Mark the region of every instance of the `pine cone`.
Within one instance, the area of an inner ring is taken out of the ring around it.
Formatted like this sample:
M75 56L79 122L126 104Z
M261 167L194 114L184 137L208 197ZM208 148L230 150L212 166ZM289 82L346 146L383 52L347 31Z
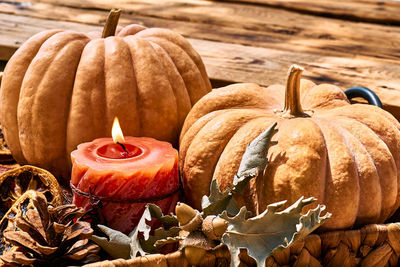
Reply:
M96 244L91 243L88 239L92 234L93 230L88 222L79 221L73 222L84 214L84 210L72 204L55 207L48 205L46 198L42 193L35 192L34 196L30 201L31 205L25 206L12 218L8 217L9 221L15 225L16 229L4 231L3 237L6 242L13 245L13 248L9 247L0 258L6 263L12 265L47 266L61 266L91 262L99 259L94 256L101 250Z

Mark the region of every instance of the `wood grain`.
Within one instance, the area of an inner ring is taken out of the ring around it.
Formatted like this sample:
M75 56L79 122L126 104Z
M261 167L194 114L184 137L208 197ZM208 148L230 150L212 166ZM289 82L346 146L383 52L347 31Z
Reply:
M57 28L85 31L101 30L110 6L122 6L125 11L121 18L121 25L137 23L152 27L163 27L172 29L186 36L203 58L214 87L235 82L255 82L265 86L274 83L283 83L287 68L294 63L300 64L306 67L306 76L318 83L325 82L334 83L344 88L360 85L369 87L377 92L387 109L400 113L400 67L398 63L400 58L400 28L373 24L348 22L343 20L327 19L281 10L271 13L272 8L239 4L175 0L154 2L150 1L131 1L129 5L124 1L99 0L95 2L71 0L70 1L50 0L35 1L28 5L22 5L17 2L4 2L0 3L0 59L6 60L27 38L44 29Z
M272 48L288 51L295 51L349 57L362 55L380 58L400 60L400 37L400 28L366 23L358 23L341 20L323 18L270 8L227 3L210 3L206 1L188 1L184 4L177 0L165 2L130 1L127 5L125 1L117 0L112 4L107 0L99 0L94 3L85 1L54 1L45 4L49 0L35 1L28 6L22 6L15 2L9 3L3 2L0 6L1 12L32 17L99 25L103 25L109 6L123 6L123 12L120 24L140 23L150 27L163 27L172 29L187 37L261 47Z
M275 83L283 83L289 66L294 63L302 65L306 68L305 76L318 83L327 82L336 84L344 88L360 85L366 86L376 91L387 109L400 111L400 75L400 66L397 62L389 60L376 61L366 57L345 58L334 56L323 56L310 53L293 52L267 48L255 47L188 38L190 42L203 58L210 78L217 81L226 83L241 82L255 82L265 86ZM11 49L22 43L35 33L48 28L58 28L84 31L101 30L100 26L92 26L83 24L48 20L3 14L2 19L14 24L18 30L13 36ZM0 34L5 31L2 24L0 24ZM27 27L27 25L34 25L34 27Z
M0 14L0 60L8 60L16 50L25 41L31 36L39 32L44 30L57 28L64 29L75 29L87 32L97 30L101 30L101 27L97 26L61 21L50 20L34 19L29 18L22 16L11 16L7 14ZM3 4L0 4L0 10L2 10Z
M388 0L382 0L378 1L374 0L360 0L356 1L338 0L323 0L325 1L317 0L224 0L222 1L239 3L256 4L266 6L282 8L303 13L347 19L368 22L372 22L386 24L391 24L400 25L400 4L398 1Z

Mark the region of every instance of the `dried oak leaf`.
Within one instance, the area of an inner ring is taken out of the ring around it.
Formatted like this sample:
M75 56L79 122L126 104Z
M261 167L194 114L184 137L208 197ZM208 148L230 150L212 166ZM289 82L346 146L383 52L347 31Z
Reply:
M144 212L138 224L132 232L128 236L118 231L102 225L98 225L99 229L108 237L102 237L94 235L90 238L95 242L114 258L123 258L125 259L134 258L138 255L144 255L157 252L163 245L178 241L182 238L178 237L180 229L178 226L178 221L175 216L163 215L161 210L156 204L147 204ZM158 220L163 226L155 230L153 234L151 234L151 226L148 224L153 218Z
M219 192L219 187L216 180L212 180L210 187L210 196L203 196L202 201L202 212L203 218L209 215L217 215L225 211L232 215L237 214L239 209L233 197L234 194L240 194L251 179L257 177L259 173L264 172L265 169L268 163L267 152L270 145L271 139L275 131L277 123L275 121L271 126L252 141L247 147L241 161L238 171L233 180L233 187L228 189L223 192Z
M233 266L238 266L240 262L239 257L240 249L243 248L247 249L248 255L254 258L259 266L264 266L266 258L276 249L282 249L287 247L297 240L304 237L321 225L331 215L327 212L324 216L320 216L325 206L319 205L314 209L309 210L305 215L301 214L303 207L310 204L315 201L315 198L304 199L302 197L292 205L283 211L276 211L281 208L286 201L279 202L269 205L265 211L257 216L247 219L246 218L247 211L245 207L241 207L240 213L233 217L229 217L225 211L219 216L228 222L228 227L221 241L228 246L231 256L231 262Z
M112 229L103 225L96 226L108 237L104 237L93 235L89 238L96 243L101 247L112 257L116 259L118 258L129 259L130 257L130 246L131 238L124 234L119 231Z
M131 249L130 254L131 258L135 258L138 255L142 256L150 253L154 253L160 248L155 246L155 244L158 240L163 240L169 237L175 237L179 235L180 228L178 226L178 221L175 216L163 215L161 209L156 205L150 203L146 205L146 208L138 224L129 236L130 236L131 240L130 247ZM161 222L163 226L155 230L153 235L150 235L151 228L148 224L153 218L157 219ZM138 235L143 235L143 238L142 238Z

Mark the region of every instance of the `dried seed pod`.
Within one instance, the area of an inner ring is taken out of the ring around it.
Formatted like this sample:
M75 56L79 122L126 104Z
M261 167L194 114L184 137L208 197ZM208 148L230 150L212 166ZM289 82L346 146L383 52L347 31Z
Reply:
M32 166L27 165L8 171L0 175L0 219L8 210L18 198L19 198L27 191L32 190L42 192L45 196L50 205L57 206L63 204L62 191L55 177L49 172L43 169Z
M195 231L191 233L183 240L182 248L185 256L188 261L191 265L197 265L202 259L206 253L207 251L212 249L215 247L215 243L211 240L207 238L204 234L199 231Z
M222 236L225 232L228 226L228 222L225 220L219 217L213 216L207 216L204 220L202 226L202 231L209 239L214 240L220 240Z
M0 255L0 259L8 265L13 266L19 266L24 265L35 266L80 265L84 262L94 260L100 249L96 244L91 243L88 239L93 233L89 223L78 220L85 212L82 208L79 208L72 204L63 205L55 207L49 204L44 194L40 192L29 190L16 202L4 218L4 223L8 223L8 228L2 232L2 240L5 248ZM14 246L19 248L13 251Z
M18 250L18 246L13 245L9 242L6 241L4 237L4 233L11 231L15 231L17 227L14 222L11 221L18 216L25 216L28 211L34 207L33 200L37 193L33 190L28 190L19 198L15 201L10 209L3 216L0 221L0 256L7 252L7 251L12 254ZM6 265L0 257L0 266L6 266Z
M197 229L202 224L203 220L201 215L198 211L187 205L183 203L179 203L176 205L175 212L181 228L181 229L186 231L191 232Z

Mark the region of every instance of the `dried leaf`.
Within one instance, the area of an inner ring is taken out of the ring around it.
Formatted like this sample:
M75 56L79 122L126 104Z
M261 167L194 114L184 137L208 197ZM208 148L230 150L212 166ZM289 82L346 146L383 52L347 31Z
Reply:
M138 224L132 233L128 236L120 232L99 224L98 226L108 237L108 239L103 237L93 236L89 238L95 242L114 258L122 258L127 259L131 257L134 258L138 254L143 255L155 252L162 246L155 246L156 242L170 237L174 237L179 234L180 228L175 226L166 230L163 228L159 228L155 230L154 235L150 235L151 228L145 221L151 221L152 218L157 218L164 224L168 226L175 225L178 223L176 218L172 216L163 216L160 208L153 204L148 204ZM140 234L139 233L143 234L144 240Z
M291 206L280 212L276 211L282 207L285 201L280 202L269 205L265 211L259 215L250 219L246 219L246 215L247 211L245 207L242 207L239 213L234 217L229 217L225 211L219 216L229 223L228 229L222 237L222 242L227 245L231 254L231 262L233 266L238 266L240 261L238 256L241 248L247 249L249 256L253 257L259 266L264 266L266 258L276 249L282 249L287 247L297 240L304 237L321 225L324 221L330 217L329 213L321 217L321 213L326 207L322 205L310 210L304 215L301 214L303 207L310 204L316 200L314 198L303 199L303 196Z
M260 172L265 170L268 162L267 155L268 148L272 137L275 132L275 128L277 125L277 121L253 140L247 147L243 155L242 160L239 167L237 175L239 177L253 176L253 177L257 176Z
M147 204L143 214L138 224L135 228L130 234L129 236L131 240L130 241L130 258L134 258L138 256L142 256L146 255L146 253L142 248L140 241L139 234L141 233L144 237L144 239L148 239L150 234L151 228L146 222L147 219L147 221L151 221L151 215L150 211L151 207L149 204Z
M232 190L228 188L228 189L223 192L220 191L217 180L213 179L210 186L210 196L203 196L202 201L202 214L203 218L204 218L210 215L217 215L221 213L226 210L230 214L236 214L239 210L233 198Z
M156 205L150 203L146 205L146 208L138 224L129 236L130 236L131 240L130 244L131 250L130 254L131 258L135 258L138 254L142 256L146 254L156 252L158 248L154 244L159 240L165 239L169 237L174 237L178 235L180 228L176 226L170 227L173 225L178 225L178 220L173 216L163 216L161 209ZM160 220L164 227L156 229L153 236L150 236L151 227L146 223L151 221L153 217ZM139 234L143 235L144 238L140 238Z
M166 230L163 228L159 228L155 230L154 235L150 235L148 239L146 240L140 240L140 244L143 250L151 254L156 253L165 243L161 242L166 240L170 237L169 241L172 241L172 238L176 238L179 234L180 228L178 227L171 227L170 229ZM157 241L158 243L156 246Z
M90 239L95 242L107 252L111 256L114 258L118 258L129 259L130 257L130 250L131 250L130 246L131 238L124 234L116 230L110 228L103 225L98 225L98 227L101 231L107 235L107 238L94 235L92 235Z
M275 132L276 122L275 123L253 140L247 147L241 161L238 171L233 180L233 187L228 189L223 192L220 192L217 182L214 178L210 186L210 196L203 196L202 201L202 209L204 218L209 215L217 215L226 210L229 214L234 215L238 213L239 209L236 204L233 197L234 194L240 194L251 179L257 177L259 173L263 172L268 164L267 153L272 136Z
M163 215L162 211L157 205L153 204L148 204L151 217L159 220L162 224L165 229L169 229L170 227L177 226L179 225L179 221L178 221L176 216L170 215Z

